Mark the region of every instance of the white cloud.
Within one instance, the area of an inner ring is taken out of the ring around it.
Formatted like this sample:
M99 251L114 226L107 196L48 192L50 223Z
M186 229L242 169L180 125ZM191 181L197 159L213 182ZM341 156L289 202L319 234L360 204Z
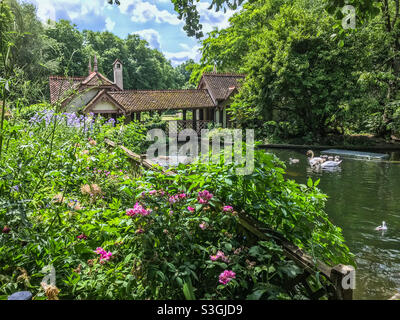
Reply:
M186 44L180 43L180 45L184 50L176 52L163 52L167 59L171 60L172 64L175 66L187 60L192 59L195 61L199 60L201 56L199 50L202 47L197 45L190 47Z
M160 36L159 32L154 29L145 29L139 31L133 32L133 34L137 34L144 39L149 43L151 47L156 49L161 50L161 45Z
M41 1L33 1L37 8L37 14L40 19L45 22L49 19L55 21L56 17L56 9L51 0L43 0Z
M125 0L121 2L120 9L122 13L130 15L133 22L137 22L144 23L150 21L154 21L157 23L167 23L173 25L178 25L182 23L177 17L177 13L171 13L166 10L161 10L154 4L141 0Z
M116 24L113 20L108 17L107 17L105 21L106 25L105 27L108 32L109 30L111 33L114 28Z
M200 22L203 27L203 33L205 34L211 31L216 28L221 29L225 28L229 26L229 18L233 16L234 13L241 9L239 8L235 11L228 9L225 14L222 9L218 12L215 11L215 8L208 10L210 4L206 2L202 1L197 4L197 8L199 12L200 16Z
M46 21L47 19L56 20L56 11L65 11L71 19L75 19L84 16L88 14L92 14L102 16L104 11L105 7L110 5L104 0L92 0L88 1L76 0L64 0L60 1L46 0L32 0L28 1L36 5L37 9L38 16L41 20Z

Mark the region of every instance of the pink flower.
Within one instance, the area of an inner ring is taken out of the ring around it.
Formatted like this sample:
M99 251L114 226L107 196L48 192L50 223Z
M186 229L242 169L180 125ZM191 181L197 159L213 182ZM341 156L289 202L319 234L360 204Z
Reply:
M103 248L99 247L95 250L95 253L100 254L100 263L103 264L107 261L112 257L112 253L110 252L106 252Z
M78 239L83 240L81 239L86 240L87 240L87 236L83 233L83 234L77 236Z
M126 214L129 216L134 216L138 214L142 216L146 216L150 214L153 211L150 209L146 209L141 205L137 202L136 203L134 206L134 208L130 208L126 210Z
M138 228L140 229L137 229L135 233L138 234L144 233L144 230L142 228Z
M148 194L153 195L157 193L157 190L152 190L148 192L150 193Z
M3 230L2 228L2 233L7 234L12 230L7 226L4 226Z
M206 224L205 223L201 223L200 225L199 223L199 227L203 230L207 229L206 228Z
M195 208L194 208L190 206L187 207L187 208L189 211L193 213L194 211L195 213Z
M212 194L207 190L203 190L205 191L202 191L198 193L199 197L203 198L207 200L211 200L213 196L213 194Z
M236 273L232 271L228 270L226 270L220 274L219 277L219 282L225 285L233 279L237 278L236 277Z
M178 195L180 199L183 199L187 197L188 196L184 193L182 193Z
M224 212L232 212L233 211L233 207L231 206L224 206L223 209Z
M209 256L212 261L216 261L220 259L225 262L228 263L229 263L229 260L227 256L225 256L225 255L222 251L218 251L216 255Z
M208 201L202 198L198 197L198 200L200 204L207 204L208 202Z
M200 204L207 204L208 202L209 199L210 201L213 197L213 193L212 195L208 190L203 190L205 191L200 191L198 194L198 200Z
M227 263L229 262L228 256L227 258L224 253L222 251L218 251L217 253L217 257L221 259L223 261Z
M179 199L178 200L178 195L174 196L170 196L169 199L169 203L172 204L176 203Z

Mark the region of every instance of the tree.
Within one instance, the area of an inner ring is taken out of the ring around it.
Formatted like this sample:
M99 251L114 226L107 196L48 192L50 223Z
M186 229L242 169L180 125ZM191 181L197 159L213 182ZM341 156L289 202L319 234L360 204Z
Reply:
M202 31L202 26L200 23L200 16L195 3L200 0L170 0L174 5L174 9L178 14L178 18L185 21L185 25L183 28L187 33L188 36L194 36L197 38L202 38L204 35ZM227 8L234 10L246 0L212 0L211 4L209 8L211 11L214 7L216 11L223 9L225 13ZM120 5L120 1L116 0L107 0L108 4L113 4Z
M45 30L45 34L47 37L56 41L55 45L49 53L52 59L57 60L59 65L59 73L66 74L73 76L80 76L87 73L87 57L85 57L83 49L84 45L83 40L83 36L76 27L76 25L70 23L69 21L62 19L55 23L53 27L49 27Z

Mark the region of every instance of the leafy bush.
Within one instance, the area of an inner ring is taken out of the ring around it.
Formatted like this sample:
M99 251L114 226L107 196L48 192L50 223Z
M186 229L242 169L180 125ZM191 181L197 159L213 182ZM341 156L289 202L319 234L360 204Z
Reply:
M188 166L180 165L174 175L165 175L155 170L144 172L142 176L135 176L127 160L119 148L111 150L102 142L107 135L141 149L144 134L140 125L134 122L126 125L121 122L115 126L98 118L94 123L78 125L80 117L47 113L45 118L34 117L35 121L18 120L12 128L14 135L9 137L0 169L0 296L4 298L15 291L27 289L33 292L36 299L55 298L41 289L40 284L46 273L43 268L50 265L54 266L59 297L65 299L182 299L186 298L227 299L294 299L307 298L307 293L300 288L289 290L284 284L301 272L298 267L286 259L280 246L273 241L256 241L242 229L237 218L238 212L243 211L263 221L312 254L328 263L347 263L352 260L339 229L332 225L323 210L325 198L311 181L306 187L283 178L283 165L274 155L256 152L255 171L247 176L236 175L236 171L241 165L218 163L194 163ZM321 286L316 276L314 285Z

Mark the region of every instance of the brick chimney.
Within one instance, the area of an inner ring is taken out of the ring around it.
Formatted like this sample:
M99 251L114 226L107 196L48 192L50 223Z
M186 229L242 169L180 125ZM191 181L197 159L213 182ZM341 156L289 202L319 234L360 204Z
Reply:
M122 62L118 59L117 58L113 64L114 78L114 82L122 91L123 89L123 67Z

